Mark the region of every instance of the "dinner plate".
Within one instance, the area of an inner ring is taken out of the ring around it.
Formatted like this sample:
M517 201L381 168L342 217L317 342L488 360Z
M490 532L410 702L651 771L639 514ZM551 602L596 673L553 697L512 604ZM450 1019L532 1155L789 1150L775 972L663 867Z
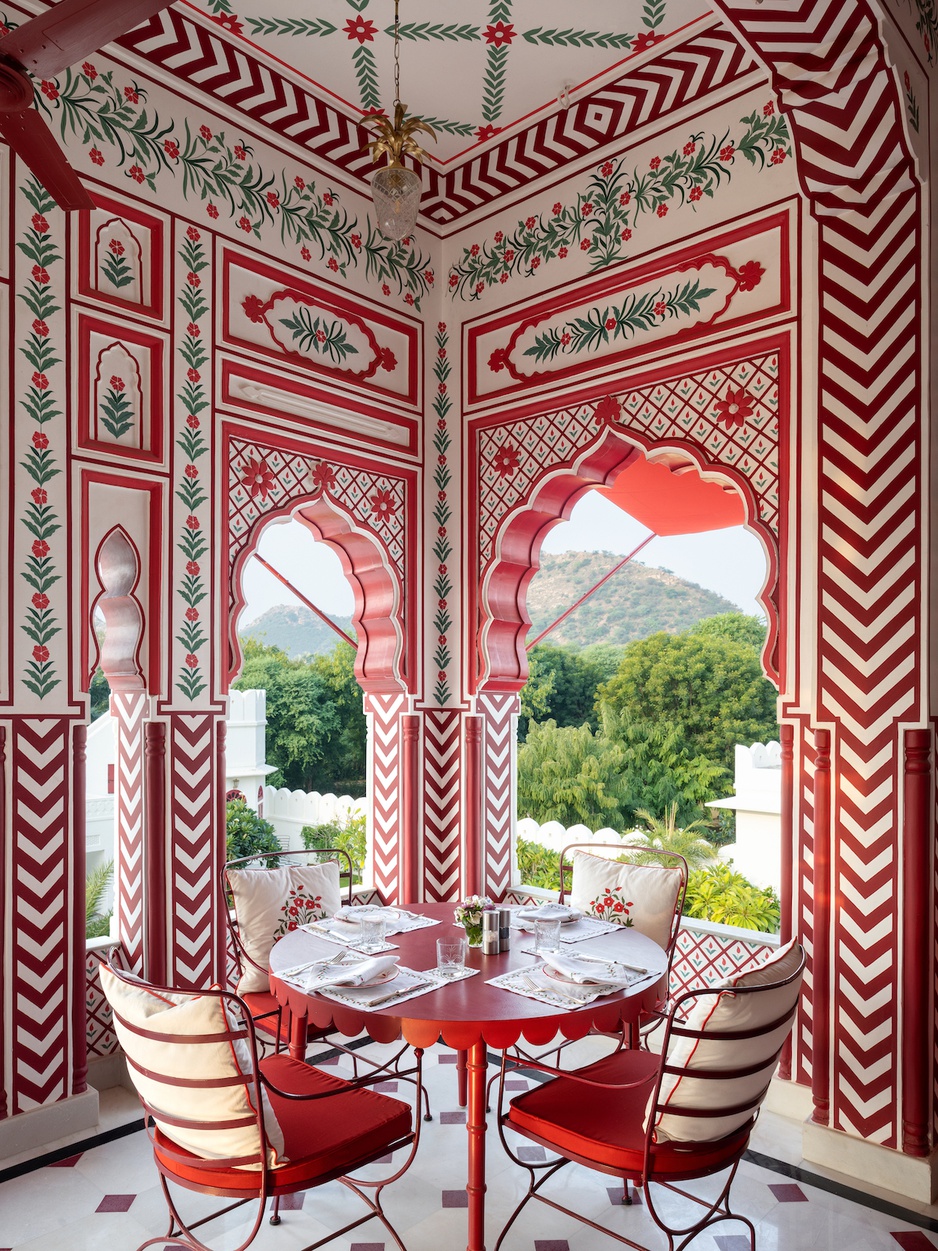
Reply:
M572 908L567 908L567 915L562 916L558 913L553 916L540 917L532 910L527 910L522 908L518 911L517 915L520 920L533 923L538 920L560 920L562 924L568 924L581 920L583 915L579 910Z
M603 984L601 976L598 970L596 975L597 981L594 983L582 982L566 976L551 966L544 964L542 971L547 977L567 985L577 986L582 988L597 984ZM613 976L607 964L606 969L609 976Z
M372 978L355 986L346 987L349 989L360 989L376 987L392 980L399 975L399 966L395 965L382 971Z
M401 917L400 912L392 908L372 904L368 905L351 906L344 908L334 919L354 922L358 922L371 916L382 915L390 921L398 921Z

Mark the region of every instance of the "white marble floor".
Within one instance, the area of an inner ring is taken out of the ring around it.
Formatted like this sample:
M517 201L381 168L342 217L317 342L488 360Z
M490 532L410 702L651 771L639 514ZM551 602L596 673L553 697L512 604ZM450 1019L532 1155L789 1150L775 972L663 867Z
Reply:
M101 1135L47 1149L37 1158L0 1161L0 1251L134 1251L146 1239L166 1232L166 1214L135 1097L121 1089L103 1092ZM831 1251L934 1251L938 1246L938 1207L914 1211L900 1197L860 1193L858 1184L843 1178L821 1178L797 1158L793 1127L766 1113L752 1145L761 1163L744 1162L734 1188L734 1206L756 1222L759 1251ZM386 1209L410 1251L451 1251L465 1246L466 1115L457 1108L453 1054L441 1046L426 1052L426 1075L434 1112L412 1170L387 1194ZM612 1179L572 1166L555 1180L560 1199L603 1225L656 1249L665 1245L640 1203L625 1208ZM254 1244L258 1251L296 1251L352 1218L354 1199L337 1182L293 1199L279 1227L264 1225ZM538 1204L531 1204L506 1239L503 1251L599 1251L619 1244ZM525 1176L504 1157L491 1122L488 1137L487 1247L493 1247L501 1226L523 1190ZM373 1222L328 1245L338 1251L393 1251L394 1245L379 1222ZM727 1224L693 1242L694 1251L748 1251L741 1227ZM230 1217L218 1237L208 1239L214 1251L236 1248L241 1218ZM190 1203L203 1203L199 1196L185 1196Z

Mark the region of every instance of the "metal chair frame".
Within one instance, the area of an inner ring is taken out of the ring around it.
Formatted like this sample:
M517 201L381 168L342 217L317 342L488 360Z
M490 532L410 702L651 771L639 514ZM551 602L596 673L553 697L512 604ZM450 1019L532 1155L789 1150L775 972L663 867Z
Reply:
M598 1224L539 1192L545 1184L566 1165L573 1162L623 1181L625 1205L631 1205L629 1183L642 1187L647 1212L666 1237L668 1251L680 1251L705 1229L726 1221L738 1221L748 1229L751 1249L756 1251L755 1227L750 1219L729 1209L730 1190L769 1086L775 1065L788 1037L787 1031L772 1055L748 1067L730 1062L703 1070L670 1063L668 1054L672 1038L726 1042L731 1053L733 1045L768 1034L793 1021L798 1003L780 1017L755 1028L718 1032L688 1027L687 1019L698 998L723 993L739 995L759 994L778 989L802 977L805 957L802 949L799 967L787 978L757 986L703 988L683 993L666 1016L662 1052L657 1056L647 1051L624 1053L638 1073L636 1080L612 1083L589 1078L591 1065L573 1072L530 1059L520 1059L503 1052L499 1075L497 1127L502 1146L511 1160L529 1173L528 1189L500 1233L493 1251L499 1251L507 1234L528 1202L533 1198L638 1251L650 1251L647 1246ZM654 1099L648 1110L641 1165L627 1171L560 1147L549 1138L512 1123L504 1105L505 1076L509 1072L540 1072L559 1080L609 1090L609 1098L640 1098L644 1110L650 1091ZM661 1086L665 1075L685 1076L694 1081L725 1081L732 1077L748 1077L762 1071L769 1065L769 1076L762 1090L742 1102L714 1107L675 1106L661 1100ZM679 1169L656 1170L656 1154L667 1149L671 1140L658 1144L655 1127L658 1114L704 1120L750 1111L750 1119L721 1140L680 1141L675 1145L687 1162ZM679 1195L705 1210L698 1220L676 1227L668 1224L656 1204L652 1184ZM556 1154L553 1158L538 1162L524 1161L513 1151L506 1137L506 1128ZM727 1174L715 1197L706 1198L675 1184L723 1173ZM694 1163L695 1154L706 1153L706 1164Z
M265 1066L285 1059L281 1054L261 1058L254 1023L246 1002L232 992L221 990L189 991L153 986L111 965L111 970L121 981L165 995L218 998L225 1006L228 1028L221 1032L199 1035L162 1035L159 1029L159 1016L151 1018L146 1029L127 1021L115 1011L115 1020L131 1034L181 1047L242 1042L248 1047L254 1072L206 1080L215 1087L244 1085L249 1092L252 1113L236 1121L209 1123L181 1116L171 1116L151 1103L137 1090L170 1218L168 1233L145 1240L137 1251L153 1246L177 1246L192 1251L211 1251L192 1231L243 1206L256 1202L257 1210L248 1236L232 1251L245 1251L260 1230L267 1200L274 1199L270 1224L280 1224L279 1201L281 1195L312 1189L333 1180L338 1180L365 1202L368 1213L302 1249L312 1251L377 1217L402 1251L407 1250L382 1208L381 1191L406 1173L416 1153L420 1135L419 1109L422 1095L422 1049L414 1049L415 1064L405 1074L415 1082L415 1098L410 1132L375 1145L347 1165L304 1178L282 1179L284 1168L295 1172L295 1161L280 1165L269 1164L269 1142L264 1121L262 1091L266 1089L283 1098L312 1104L381 1082L387 1075L382 1071L344 1083L341 1090L309 1094L281 1088L265 1073ZM177 1145L155 1122L157 1118L163 1123L203 1131L257 1125L258 1151L235 1158L205 1158ZM187 1224L169 1187L171 1183L191 1191L236 1200ZM389 1176L376 1180L349 1177L350 1173L405 1147L410 1148L402 1164ZM171 1078L142 1068L125 1052L128 1068L165 1083L186 1086L199 1085L199 1079ZM183 1175L195 1161L201 1171L218 1173L219 1183L208 1185ZM248 1195L244 1183L236 1186L223 1175L237 1169L239 1180L257 1180Z

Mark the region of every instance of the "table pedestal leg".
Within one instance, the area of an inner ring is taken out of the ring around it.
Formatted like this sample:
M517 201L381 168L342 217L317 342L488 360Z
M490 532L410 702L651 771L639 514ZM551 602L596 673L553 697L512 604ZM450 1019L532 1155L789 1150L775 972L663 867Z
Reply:
M306 1015L299 1015L291 1013L285 1008L284 1012L289 1018L289 1039L288 1048L291 1058L301 1061L305 1060L307 1047L308 1019Z
M457 1100L459 1108L465 1108L467 1104L467 1052L464 1050L457 1050L456 1055L457 1087Z
M468 1240L467 1251L484 1251L485 1179L485 1147L486 1115L485 1105L487 1064L487 1045L481 1040L472 1044L468 1054L468 1105L467 1120L468 1142Z

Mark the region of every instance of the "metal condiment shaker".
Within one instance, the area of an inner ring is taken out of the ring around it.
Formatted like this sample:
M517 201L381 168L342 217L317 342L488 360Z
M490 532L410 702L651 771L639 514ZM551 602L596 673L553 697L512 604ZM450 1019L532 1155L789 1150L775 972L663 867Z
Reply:
M482 912L482 949L483 955L489 955L498 954L500 949L499 932L499 911L492 910Z
M499 919L499 950L502 952L508 951L510 944L510 910L507 908L501 908L498 913Z

